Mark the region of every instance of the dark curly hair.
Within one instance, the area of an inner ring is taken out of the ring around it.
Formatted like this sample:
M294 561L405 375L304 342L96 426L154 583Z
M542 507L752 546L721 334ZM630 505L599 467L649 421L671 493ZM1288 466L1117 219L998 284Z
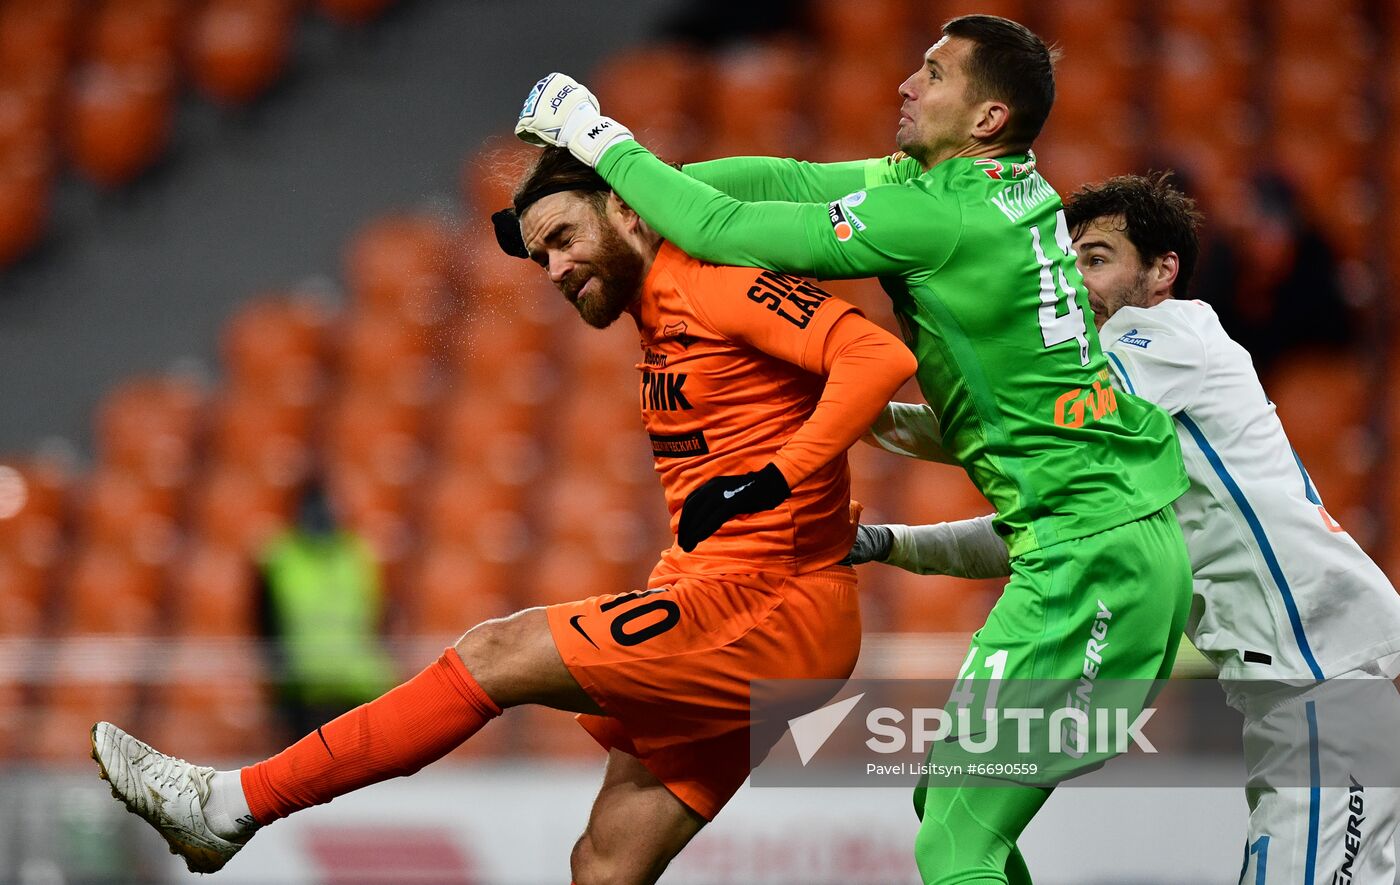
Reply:
M1173 289L1173 296L1185 295L1189 289L1199 252L1198 231L1202 218L1194 200L1173 185L1170 171L1137 175L1123 175L1082 187L1065 200L1066 219L1072 236L1078 238L1088 224L1102 218L1122 217L1124 225L1121 229L1146 263L1173 251L1179 260L1177 276Z

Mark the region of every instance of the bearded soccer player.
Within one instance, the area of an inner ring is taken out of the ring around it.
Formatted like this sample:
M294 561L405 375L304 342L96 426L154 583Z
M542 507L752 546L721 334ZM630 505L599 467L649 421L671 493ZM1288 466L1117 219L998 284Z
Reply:
M601 329L627 314L639 329L642 410L676 537L641 591L528 610L472 628L432 666L386 695L328 723L277 756L238 771L214 771L165 756L106 722L92 729L94 756L120 799L159 830L192 871L218 871L262 825L372 783L412 773L458 746L507 707L532 702L571 711L609 753L603 785L570 862L576 883L649 883L729 799L750 771L750 730L772 745L783 723L750 721L750 680L847 678L861 645L854 570L842 564L854 537L845 454L916 367L906 347L841 301L797 278L769 271L704 264L661 239L590 170L559 149L545 151L514 196L514 212L495 217L503 249L537 262L587 323Z
M896 144L908 157L819 165L767 159L731 159L675 171L637 144L623 124L599 114L596 98L563 74L545 77L528 96L515 130L524 140L564 146L597 170L640 215L677 246L704 260L748 264L820 278L880 277L919 362L918 384L941 421L947 449L997 509L996 529L1010 546L1013 575L965 659L960 685L998 678L1002 685L1077 678L1084 665L1086 644L1111 623L1101 679L1146 684L1169 674L1190 601L1190 562L1170 505L1188 486L1168 415L1135 397L1114 395L1074 258L1060 198L1037 170L1031 147L1054 103L1053 55L1036 35L1017 23L988 15L952 19L903 85ZM984 789L955 779L915 793L921 824L915 854L924 882L1025 882L1029 878L1014 842L1051 792L1039 782Z
M1118 387L1157 403L1174 417L1192 487L1174 505L1191 553L1195 601L1186 634L1217 668L1229 704L1243 715L1250 818L1241 882L1394 883L1394 841L1400 814L1395 736L1400 733L1400 697L1389 682L1400 643L1400 598L1386 576L1331 516L1292 447L1246 351L1227 335L1211 306L1177 297L1187 291L1198 251L1194 203L1162 177L1123 176L1075 192L1066 213L1090 299ZM853 562L882 561L924 574L988 577L1008 574L1007 548L987 517L926 526L860 526ZM896 453L939 460L937 422L924 406L892 403L874 430L874 442Z

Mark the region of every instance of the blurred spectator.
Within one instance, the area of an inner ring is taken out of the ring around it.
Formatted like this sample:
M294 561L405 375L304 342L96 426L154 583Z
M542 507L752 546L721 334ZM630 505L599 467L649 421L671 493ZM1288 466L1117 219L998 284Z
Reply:
M382 693L395 682L392 663L377 637L383 609L380 569L366 541L338 525L333 506L320 479L310 480L300 500L295 526L269 543L259 557L258 569L262 592L265 631L274 642L275 670L280 676L280 709L292 734L305 734L334 717Z
M1245 204L1235 212L1236 242L1232 244L1217 239L1204 250L1194 294L1213 305L1228 332L1249 350L1259 371L1266 372L1279 357L1302 346L1343 346L1354 341L1352 318L1342 290L1335 251L1306 212L1294 187L1278 174L1261 173L1250 180Z

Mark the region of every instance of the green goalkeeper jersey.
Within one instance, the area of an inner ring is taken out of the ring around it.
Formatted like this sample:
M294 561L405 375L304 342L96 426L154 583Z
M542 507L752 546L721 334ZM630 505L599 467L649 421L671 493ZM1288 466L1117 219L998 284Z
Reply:
M1033 156L946 160L925 173L913 159L821 164L763 158L735 158L674 169L634 142L610 148L597 169L618 194L663 236L697 259L825 278L877 277L890 297L907 342L919 360L918 381L942 428L944 449L964 468L998 512L997 525L1014 557L1046 545L1094 534L1156 512L1179 497L1188 485L1170 418L1156 406L1112 388L1075 259L1060 197L1035 169Z

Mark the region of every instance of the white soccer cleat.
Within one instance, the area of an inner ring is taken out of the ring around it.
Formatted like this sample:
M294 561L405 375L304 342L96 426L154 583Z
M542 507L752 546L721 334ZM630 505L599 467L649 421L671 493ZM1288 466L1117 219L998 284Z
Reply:
M92 757L98 764L102 778L110 783L113 796L121 800L129 810L151 824L169 844L171 852L184 858L190 872L211 873L220 870L243 846L211 833L202 809L209 796L213 768L192 765L184 760L163 754L104 720L94 725L91 731Z

